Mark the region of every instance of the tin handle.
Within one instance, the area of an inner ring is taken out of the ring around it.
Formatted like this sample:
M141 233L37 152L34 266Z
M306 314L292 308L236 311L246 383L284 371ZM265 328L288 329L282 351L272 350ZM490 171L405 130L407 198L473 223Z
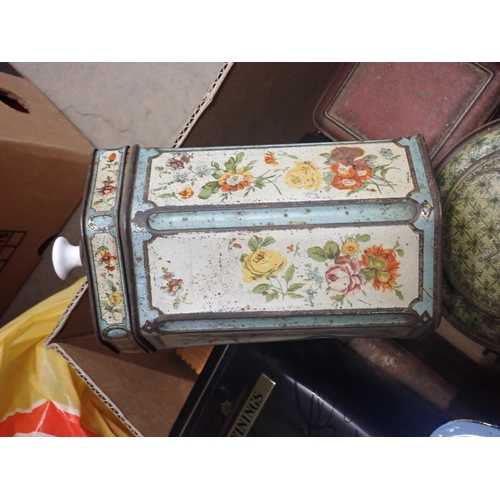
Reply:
M53 247L52 258L54 269L58 277L64 280L67 279L73 269L77 267L82 267L82 265L79 246L71 245L65 237L58 237L55 241Z

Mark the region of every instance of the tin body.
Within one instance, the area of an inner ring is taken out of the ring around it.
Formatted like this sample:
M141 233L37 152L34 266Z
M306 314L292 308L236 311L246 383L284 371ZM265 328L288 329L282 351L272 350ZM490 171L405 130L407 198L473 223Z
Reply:
M122 351L151 350L192 345L283 340L332 336L415 337L438 325L440 317L440 206L427 153L421 136L395 140L228 148L181 149L125 148L95 152L86 195L83 219L83 255L90 281L96 328L102 341Z
M498 225L498 203L500 199L500 119L478 129L462 140L452 152L445 158L437 171L443 209L443 251L445 255L443 286L443 312L448 320L461 332L484 346L498 350L500 343L500 289L498 282L500 263L499 253L500 245Z

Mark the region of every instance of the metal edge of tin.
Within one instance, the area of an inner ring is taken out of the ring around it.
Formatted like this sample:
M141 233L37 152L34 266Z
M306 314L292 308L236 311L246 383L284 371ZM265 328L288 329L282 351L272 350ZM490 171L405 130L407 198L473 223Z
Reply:
M131 218L133 189L137 168L137 161L141 147L135 144L129 149L129 153L127 161L124 166L123 176L122 191L120 199L120 204L117 211L117 217L118 237L122 251L123 257L124 280L127 285L127 291L129 298L129 304L130 326L132 335L135 340L142 349L147 352L155 352L156 348L142 336L137 308L137 303L136 282L133 263L132 235Z
M440 194L437 184L437 176L435 171L433 170L431 161L423 135L419 134L417 137L417 142L422 158L425 173L427 178L428 186L434 206L434 284L433 292L434 298L433 319L427 327L424 333L438 328L441 321L442 309L442 210Z
M88 268L87 273L93 285L90 287L91 293L91 302L94 320L97 324L96 331L106 346L112 345L117 352L132 353L143 352L143 348L139 345L132 335L130 325L129 300L127 294L127 285L124 274L124 265L121 245L117 229L118 215L118 210L120 206L123 183L123 169L128 160L129 146L119 148L98 150L94 153L92 174L88 183L88 190L84 212L82 231L85 236ZM108 239L109 244L114 243L116 254L116 263L118 280L112 284L119 289L112 289L121 295L123 311L122 319L117 321L113 315L114 322L104 318L104 312L107 306L101 302L99 281L97 275L98 271L94 257L93 239L100 235ZM114 182L117 188L114 201L109 210L98 210L95 205L102 200L96 200L95 196L100 168L100 160L109 152L120 152L120 161ZM103 213L113 220L109 226L93 227L91 221Z
M87 281L92 282L91 265L89 254L87 247L87 235L85 229L87 222L87 211L88 207L91 203L93 179L95 174L98 149L95 149L90 157L88 174L84 192L80 222L80 235L81 239L80 250L82 263L87 275ZM96 338L100 343L110 349L114 352L119 353L119 349L111 343L104 340L99 324L96 303L96 298L93 285L88 288L91 317Z
M236 330L220 332L205 332L190 334L187 341L185 333L176 333L161 337L162 348L177 348L194 346L199 345L213 345L236 344L274 342L308 340L312 340L332 338L331 330L326 330L316 333L312 333L310 329L306 329L296 330L293 336L287 334L283 334L283 329L272 331L268 331L257 330L253 332L246 332L244 340L241 337L241 330ZM399 328L398 332L394 332L394 329L384 328L382 327L377 329L352 327L343 329L335 333L335 339L366 338L405 339L418 337L424 333L422 330L418 330L413 327ZM281 333L279 337L275 335L271 338L269 337L276 332Z

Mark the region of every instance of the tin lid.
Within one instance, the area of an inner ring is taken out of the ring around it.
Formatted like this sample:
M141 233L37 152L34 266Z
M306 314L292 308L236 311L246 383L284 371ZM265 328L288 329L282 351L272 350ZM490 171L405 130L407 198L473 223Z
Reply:
M449 312L456 317L452 321L459 329L481 343L490 345L500 341L500 228L498 224L498 215L500 208L500 122L495 122L480 129L466 138L461 143L445 160L439 169L438 183L442 198L443 216L443 239L444 271L447 279L443 293L443 299Z

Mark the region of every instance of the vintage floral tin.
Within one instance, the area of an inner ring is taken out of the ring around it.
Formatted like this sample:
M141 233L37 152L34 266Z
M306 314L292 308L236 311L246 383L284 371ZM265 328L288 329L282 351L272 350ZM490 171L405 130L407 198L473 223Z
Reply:
M443 208L443 253L444 261L443 304L447 319L460 331L481 344L498 350L500 343L500 233L498 224L500 205L500 119L482 127L468 136L447 156L439 167L438 186L441 193Z
M421 137L379 141L197 149L124 148L94 152L82 220L83 239L82 256L89 277L95 322L101 341L119 350L134 351L138 346L147 351L180 346L341 336L415 337L436 326L440 319L440 206L427 152Z

